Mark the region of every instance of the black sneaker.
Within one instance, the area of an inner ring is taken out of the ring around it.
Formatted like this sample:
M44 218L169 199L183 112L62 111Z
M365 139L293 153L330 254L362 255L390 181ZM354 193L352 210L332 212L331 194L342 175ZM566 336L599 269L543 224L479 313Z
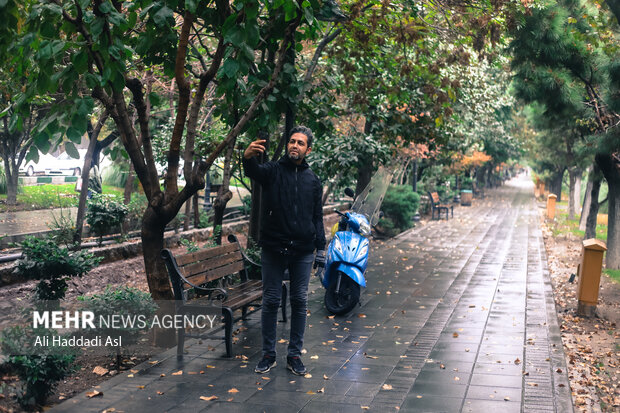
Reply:
M275 357L267 356L263 356L263 357L259 362L255 368L255 372L260 374L270 372L271 368L276 366L276 361Z
M306 368L299 357L297 356L287 356L287 368L293 373L297 375L305 375L307 372Z

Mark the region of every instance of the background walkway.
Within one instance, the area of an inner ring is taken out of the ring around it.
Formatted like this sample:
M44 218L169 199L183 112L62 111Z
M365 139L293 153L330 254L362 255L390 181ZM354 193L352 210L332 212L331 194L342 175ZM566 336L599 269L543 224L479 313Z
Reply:
M323 290L316 279L312 279L304 360L310 373L306 378L294 376L285 369L286 341L288 337L288 325L279 326L278 366L267 375L257 375L252 371L260 356L260 312L240 326L234 348L238 358L226 359L222 342L188 343L188 353L182 362L176 361L175 348L154 358L157 362L142 364L130 378L126 372L100 386L103 395L89 400L84 393L56 407L53 412L92 412L111 408L126 412L162 412L181 408L192 411L235 412L359 412L363 411L448 412L573 412L572 404L536 205L530 180L523 176L489 193L486 199L474 201L473 207L456 207L454 220L431 222L386 243L374 242L362 305L347 317L329 318L323 306ZM212 401L200 400L201 396L218 396Z

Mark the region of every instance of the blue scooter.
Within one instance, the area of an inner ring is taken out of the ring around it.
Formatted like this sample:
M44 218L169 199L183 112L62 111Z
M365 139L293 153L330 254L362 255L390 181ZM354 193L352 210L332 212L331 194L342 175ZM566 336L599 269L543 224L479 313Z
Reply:
M349 312L359 303L360 295L360 288L366 286L366 281L364 275L368 263L369 249L369 237L371 233L371 228L369 220L365 215L354 212L343 213L337 210L335 211L342 217L332 231L333 237L328 247L324 273L319 274L322 284L326 289L324 301L327 309L331 314L343 315Z

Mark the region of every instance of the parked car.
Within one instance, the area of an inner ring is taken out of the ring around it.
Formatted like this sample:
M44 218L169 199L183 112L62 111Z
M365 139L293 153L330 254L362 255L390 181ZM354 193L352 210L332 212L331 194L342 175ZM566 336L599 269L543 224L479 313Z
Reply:
M20 167L19 171L27 176L42 175L72 175L77 176L81 175L81 170L83 165L86 149L79 149L80 159L71 158L65 151L56 157L49 154L41 154L37 163L30 161Z

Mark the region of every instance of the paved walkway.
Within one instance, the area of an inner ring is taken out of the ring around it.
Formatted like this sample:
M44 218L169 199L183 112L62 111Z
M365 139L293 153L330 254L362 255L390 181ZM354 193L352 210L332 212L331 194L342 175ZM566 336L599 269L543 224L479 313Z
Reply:
M573 412L572 404L538 216L531 183L525 176L489 193L485 200L475 200L473 207L455 207L455 219L432 222L384 243L374 242L362 305L347 317L328 318L322 302L323 290L316 279L312 279L304 358L310 374L306 379L291 375L285 368L287 325L280 325L279 365L266 375L257 375L252 371L260 356L260 313L254 314L241 330L234 348L238 358L224 359L223 342L188 343L188 354L181 363L176 360L174 349L156 357L157 363L141 365L131 378L125 372L98 387L104 396L88 399L83 393L51 410L55 412L92 412L110 409L127 412L201 411L218 412L418 412ZM218 396L214 401L200 400L201 396Z

